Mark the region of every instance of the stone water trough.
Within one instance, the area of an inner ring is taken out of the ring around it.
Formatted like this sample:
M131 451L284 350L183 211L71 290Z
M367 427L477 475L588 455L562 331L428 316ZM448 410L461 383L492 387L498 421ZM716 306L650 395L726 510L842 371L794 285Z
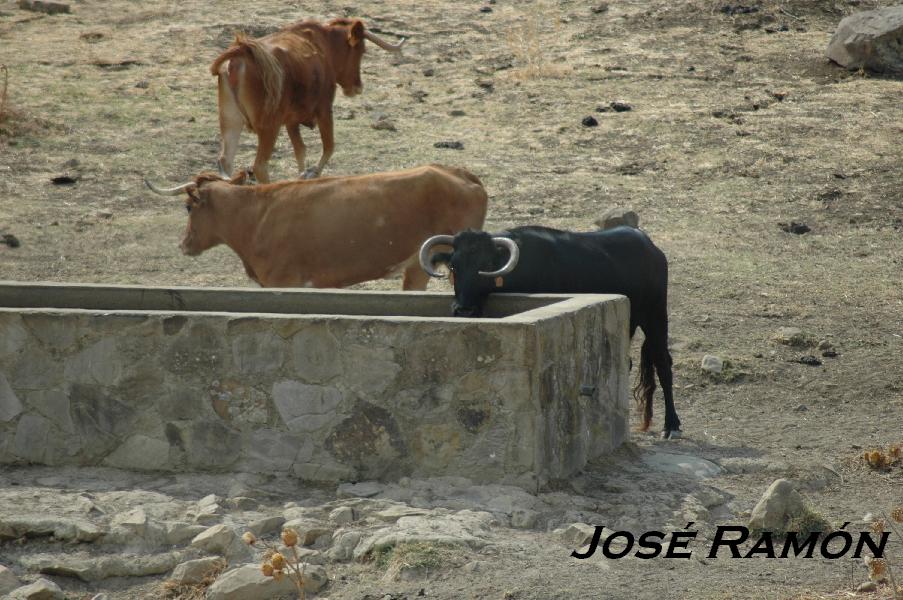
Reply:
M456 475L481 483L510 483L531 489L574 474L590 459L609 453L625 439L628 419L628 300L614 295L499 295L491 298L485 319L450 318L451 295L439 293L184 288L0 283L0 464L103 465L133 470L271 473L324 482Z

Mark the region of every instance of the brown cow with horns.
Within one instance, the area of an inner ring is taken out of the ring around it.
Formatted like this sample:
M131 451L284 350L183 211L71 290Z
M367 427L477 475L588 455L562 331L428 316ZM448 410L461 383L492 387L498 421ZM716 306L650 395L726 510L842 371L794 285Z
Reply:
M249 277L264 287L342 287L387 276L404 269L404 290L425 290L429 277L419 266L418 251L423 241L436 234L451 234L482 226L487 209L487 194L478 178L464 169L434 165L368 175L297 180L254 186L244 185L245 173L225 182L215 173L202 173L192 182L162 190L144 179L149 188L158 194L171 195L187 194L188 225L181 243L182 253L193 257L223 242L239 255Z
M258 135L258 147L252 173L261 184L269 182L267 165L280 129L284 125L291 141L298 166L306 178L319 176L334 150L332 106L337 83L348 97L362 92L360 65L366 39L387 51L400 52L404 40L394 46L368 32L360 19L335 19L324 24L311 20L298 22L270 35L255 40L239 33L234 43L213 62L210 68L212 74L218 77L218 95L221 136L221 151L218 163L220 175L230 176L241 132L245 126ZM300 134L300 125L319 128L322 142L322 155L318 165L305 170L305 147Z

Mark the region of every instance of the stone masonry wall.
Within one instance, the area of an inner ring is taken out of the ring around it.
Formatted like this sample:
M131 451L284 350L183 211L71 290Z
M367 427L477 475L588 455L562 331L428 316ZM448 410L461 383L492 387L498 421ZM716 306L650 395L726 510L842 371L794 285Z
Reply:
M310 480L330 482L460 474L478 482L507 482L531 487L574 473L591 458L608 452L622 442L627 424L627 301L619 297L567 311L547 306L530 319L516 315L503 320L473 320L171 312L140 312L37 309L0 309L0 462L57 465L104 465L136 470L185 471L248 471L289 475ZM579 395L582 384L597 386L589 395Z

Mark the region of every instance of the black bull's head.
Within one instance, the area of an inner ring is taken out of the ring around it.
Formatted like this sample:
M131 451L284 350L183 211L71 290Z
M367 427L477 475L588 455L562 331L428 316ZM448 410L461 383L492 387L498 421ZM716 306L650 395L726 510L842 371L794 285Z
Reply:
M455 236L445 235L433 236L424 242L420 251L420 265L432 277L444 276L435 270L436 265L445 264L454 287L455 299L453 306L453 315L460 317L482 317L483 307L488 294L499 289L496 279L512 272L517 265L520 253L517 245L511 238L491 235L485 232L475 231L464 231ZM431 256L432 249L439 245L452 247L452 252L437 252Z

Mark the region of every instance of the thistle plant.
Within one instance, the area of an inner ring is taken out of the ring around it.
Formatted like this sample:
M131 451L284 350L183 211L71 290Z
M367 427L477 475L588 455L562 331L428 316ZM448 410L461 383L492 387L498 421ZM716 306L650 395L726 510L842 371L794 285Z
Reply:
M304 565L300 560L296 549L299 539L297 531L291 528L282 530L281 537L282 543L291 551L291 556L287 557L272 544L258 540L252 532L246 532L242 537L243 541L250 546L264 548L263 561L261 565L261 571L265 577L271 577L277 581L281 581L287 576L294 584L298 592L298 597L302 600L306 598L305 588Z

